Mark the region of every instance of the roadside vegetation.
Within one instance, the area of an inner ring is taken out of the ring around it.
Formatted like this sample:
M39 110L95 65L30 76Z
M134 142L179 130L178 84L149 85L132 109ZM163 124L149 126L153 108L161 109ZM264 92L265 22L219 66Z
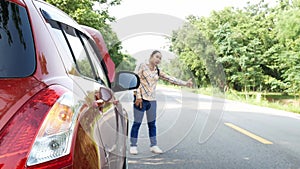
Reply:
M285 111L296 113L300 114L300 100L298 96L288 95L283 95L280 93L270 93L252 92L244 93L246 92L231 91L227 91L224 95L225 99L244 102L245 103L247 103L260 106L272 108ZM201 88L199 89L186 89L193 92L206 95L212 95L214 89L210 88Z
M282 93L271 93L251 92L247 93L243 92L233 91L228 91L224 93L221 93L218 89L210 87L200 88L192 88L182 87L183 91L187 91L199 94L227 99L228 100L237 101L254 105L271 108L284 111L300 114L300 100L299 96L285 95L280 94ZM163 86L177 89L182 88L175 85L170 84L160 81L159 85Z
M176 54L178 58L166 64L161 65L163 70L165 70L176 77L187 80L192 76L195 81L197 92L204 93L211 93L210 88L216 88L225 93L228 99L238 100L260 105L299 113L300 77L300 9L300 0L279 0L271 6L266 4L263 0L256 4L249 3L242 9L231 7L227 7L220 11L214 11L207 17L189 16L185 24L179 29L175 31L170 39L171 43L171 51Z

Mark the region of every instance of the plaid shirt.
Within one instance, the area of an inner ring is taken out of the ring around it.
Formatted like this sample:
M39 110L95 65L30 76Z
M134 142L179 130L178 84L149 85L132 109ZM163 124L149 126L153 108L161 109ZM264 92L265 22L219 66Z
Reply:
M166 74L160 70L159 73L159 77L158 75L158 71L156 67L154 71L151 71L149 67L144 63L140 65L137 71L137 73L140 79L140 85L138 89L136 91L136 97L138 98L142 98L145 100L150 100L148 101L155 100L156 100L156 94L155 92L157 83L159 79L161 79L169 82L176 85L180 85L183 86L187 84L188 83L178 79L177 79Z

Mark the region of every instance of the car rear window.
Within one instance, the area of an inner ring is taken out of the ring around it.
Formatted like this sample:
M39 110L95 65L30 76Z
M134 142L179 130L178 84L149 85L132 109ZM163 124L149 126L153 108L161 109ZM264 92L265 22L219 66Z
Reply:
M34 45L28 17L27 13L25 8L16 4L7 1L1 0L0 3L0 52L1 50L0 59L0 78L19 77L26 77L30 75L34 72L36 63L35 58Z

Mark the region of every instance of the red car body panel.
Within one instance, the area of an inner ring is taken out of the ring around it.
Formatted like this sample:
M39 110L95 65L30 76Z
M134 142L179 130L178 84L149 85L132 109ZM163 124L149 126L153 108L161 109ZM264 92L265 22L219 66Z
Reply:
M57 50L53 50L57 48L56 47L54 43L52 42L52 38L49 33L44 33L49 31L45 25L45 21L39 12L39 8L38 10L32 3L28 3L26 8L30 9L32 9L27 11L30 17L31 26L32 28L33 36L35 43L36 55L37 59L36 60L37 64L36 71L34 75L38 80L51 84L56 82L55 81L59 79L57 78L52 78L55 77L64 77L67 75L62 62L59 54ZM37 10L31 10L35 8ZM48 58L51 56L51 59Z
M28 77L30 78L14 79L1 79L0 82L0 89L1 93L0 98L0 129L4 128L3 127L14 114L28 99L32 97L39 91L44 88L45 88L45 85L39 81L32 77Z
M0 88L1 92L0 99L0 127L1 131L0 136L1 136L0 159L0 168L17 168L18 165L23 165L26 161L26 156L30 147L30 144L27 148L22 148L22 150L16 151L8 147L17 147L21 146L16 138L13 139L15 135L19 135L16 132L9 130L4 131L4 125L8 123L8 121L17 116L16 114L21 107L31 98L38 92L44 88L45 88L45 85L35 79L31 77L30 78L18 79L11 80L5 79L0 80ZM26 140L27 138L29 143L32 142L32 138L26 136ZM21 143L24 144L24 142Z

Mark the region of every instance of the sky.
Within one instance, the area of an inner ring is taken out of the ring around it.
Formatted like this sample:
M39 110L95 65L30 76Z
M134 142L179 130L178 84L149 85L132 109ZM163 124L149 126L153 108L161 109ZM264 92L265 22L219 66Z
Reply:
M155 49L163 51L172 58L172 53L168 53L169 42L166 38L171 36L172 30L178 29L189 15L200 16L208 16L214 10L216 11L221 10L225 7L231 6L241 8L247 5L247 0L122 0L120 5L114 6L109 8L110 15L116 17L116 22L112 24L113 29L117 34L122 43L123 48L123 52L127 53L137 58L142 58L148 51L148 53ZM260 1L258 0L251 0L251 4ZM275 2L275 0L264 0L267 2Z
M134 14L145 13L160 13L172 15L180 18L185 19L186 16L191 15L204 16L208 16L212 10L220 10L227 6L232 6L241 7L246 5L247 0L122 0L121 5L115 6L110 9L110 13L118 19L129 16Z

